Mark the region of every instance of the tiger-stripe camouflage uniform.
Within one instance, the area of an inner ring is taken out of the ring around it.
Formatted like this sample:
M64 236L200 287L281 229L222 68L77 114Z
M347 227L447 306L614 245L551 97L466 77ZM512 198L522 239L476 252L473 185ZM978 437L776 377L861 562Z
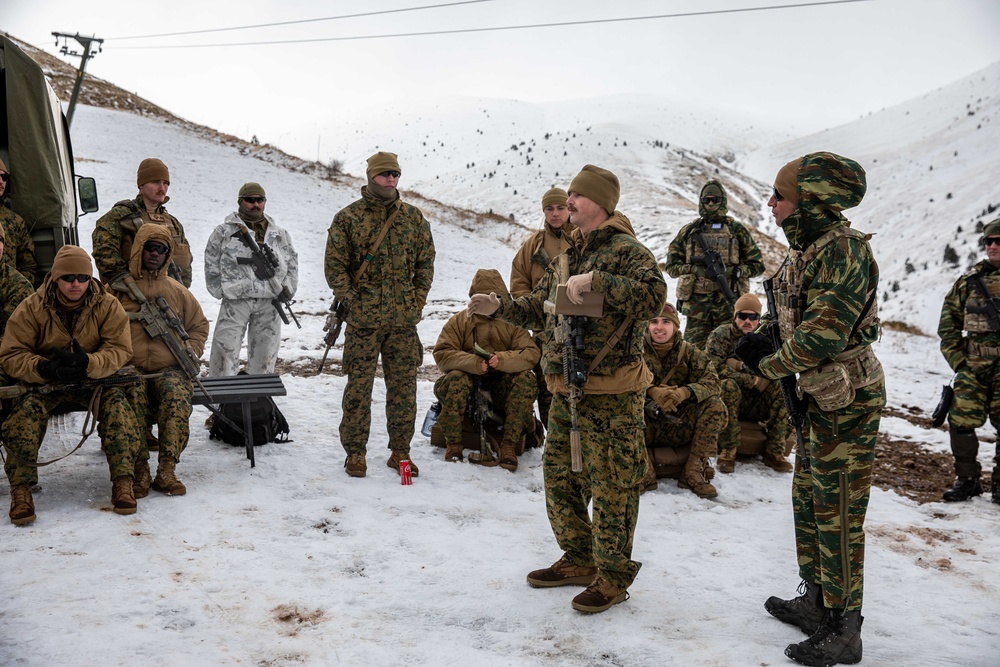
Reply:
M416 373L422 362L423 348L416 330L433 279L435 250L430 226L419 209L402 201L396 188L400 172L398 161L393 153L380 152L368 159L368 185L361 187L361 198L337 213L329 229L325 258L325 278L337 298L349 305L344 338L343 369L348 377L342 400L341 443L347 453L346 470L351 476L364 477L368 468L365 458L370 431L372 394L377 361L381 357L386 387L386 414L391 456L387 465L397 469L400 460L408 460L416 416ZM383 226L394 215L387 234L372 257L367 257ZM355 286L355 277L364 262L368 264Z
M574 245L566 251L571 275L566 287L570 299L582 301L582 293L590 291L604 293L603 317L588 320L581 359L590 371L577 410L581 435L583 472L572 472L570 439L571 417L563 375L562 345L554 337L547 339L541 364L553 394L543 460L548 519L564 556L550 567L530 573L527 582L536 587L589 584L588 588L573 600L572 607L583 612L600 612L623 601L641 565L630 557L639 504L639 484L648 469L643 436L643 397L652 375L643 360L643 334L647 320L658 314L666 296L666 284L651 252L636 239L630 221L615 209L620 193L617 176L606 170L588 164L571 182L568 204L571 218L579 228L573 235ZM554 331L557 318L544 312L544 301L556 301L556 281L552 266L530 294L520 297L475 295L470 299L469 312L491 315L528 329ZM594 361L607 343L611 348L595 366ZM592 519L587 508L593 500Z
M943 494L946 501L961 501L982 494L981 465L978 460L979 441L975 431L989 420L994 429L1000 428L1000 332L991 328L989 314L982 292L972 282L980 276L993 299L1000 297L1000 217L984 226L981 244L988 256L956 282L946 296L942 308L938 330L942 354L956 375L953 383L954 397L948 416L951 446L955 461L956 483ZM1000 437L995 450L991 495L992 502L1000 504Z
M534 429L533 403L536 396L536 386L532 369L540 359L540 352L527 330L482 315L470 315L463 310L450 318L443 327L434 347L434 359L443 374L435 383L434 391L441 404L441 411L437 421L445 437L446 447L445 460L454 461L463 459L462 423L474 384L474 376L479 377L484 389L489 392L494 408L503 418L499 456L495 463L508 470L515 471L518 465L516 452L524 436ZM499 272L493 269L479 269L473 279L469 294L507 293L507 289ZM491 355L488 361L474 353L475 345Z
M700 229L709 248L719 253L725 265L729 285L737 298L748 290L750 278L760 275L764 269L762 255L746 226L727 215L727 194L719 181L710 180L702 188L699 199L699 218L683 227L669 245L665 266L669 277L678 278L676 299L679 309L687 318L684 331L684 339L703 349L707 336L721 324L731 321L734 308L725 298L717 281L706 276L704 262L698 262L705 252L692 235Z
M859 662L862 654L861 633L864 573L864 523L869 500L876 439L882 410L886 401L884 372L870 345L879 338L877 295L879 269L869 243L870 236L854 229L840 211L859 205L866 190L865 172L856 161L823 151L791 161L779 171L769 205L791 248L778 274L775 287L782 341L781 349L772 354L770 340L759 334L748 334L736 348L741 359L771 381L798 373L799 388L806 394L807 418L806 460L797 457L793 485L793 507L799 571L807 592L789 601L771 597L765 605L770 614L814 633L807 640L787 646L785 654L800 663L811 665Z

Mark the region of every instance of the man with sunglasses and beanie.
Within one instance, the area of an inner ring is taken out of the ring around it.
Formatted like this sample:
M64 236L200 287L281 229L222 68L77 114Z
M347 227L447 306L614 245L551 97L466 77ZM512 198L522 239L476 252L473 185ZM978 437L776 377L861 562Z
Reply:
M174 251L169 270L186 287L190 287L192 279L192 253L182 225L177 218L167 212L165 205L170 199L167 195L170 184L170 176L167 166L157 158L146 158L138 165L136 181L139 192L135 199L118 201L112 209L98 220L92 236L94 262L103 281L110 284L129 273L129 260L136 232L143 224L152 223L165 226L174 238Z
M116 286L116 291L130 320L132 357L129 363L143 374L163 373L127 390L139 424L158 424L158 465L155 479L151 478L148 449L143 442L135 462L133 488L136 498L145 498L151 488L166 495L184 495L187 487L176 477L176 466L189 441L189 422L192 409L193 383L163 340L149 334L143 321L138 315L142 305L131 293L127 285ZM182 344L197 358L201 358L209 332L209 324L196 297L183 285L166 274L173 245L173 237L165 227L158 225L144 225L136 232L130 259L130 277L146 300L159 306L158 299L162 297L189 336Z
M730 322L734 312L733 307L724 294L718 280L706 274L706 251L696 236L700 232L709 251L718 253L725 268L725 278L734 296L738 297L748 291L750 278L760 275L764 271L763 257L756 243L745 226L728 215L727 195L720 181L710 180L703 186L699 198L699 218L681 228L669 246L665 266L666 273L673 278L678 278L676 300L680 310L687 318L684 334L685 340L703 349L709 334L721 324Z
M804 631L810 637L785 649L785 655L804 665L854 664L862 660L861 616L864 588L865 518L869 502L877 433L886 399L884 371L871 346L881 335L877 303L879 268L869 243L870 235L852 228L842 211L858 206L866 191L866 172L856 161L828 152L815 152L791 161L778 171L769 205L789 244L789 254L774 279L781 347L774 351L770 337L751 332L739 340L735 354L756 374L772 381L795 375L805 411L804 452L798 452L791 491L801 596L789 599L771 597L763 605L771 615Z
M514 299L508 294L474 294L467 307L469 314L491 316L534 331L547 330L542 366L554 397L550 409L543 463L548 519L563 554L552 566L528 573L527 581L532 587L587 586L571 603L575 610L591 613L601 612L624 601L641 565L631 557L640 496L640 483L647 471L643 413L645 393L653 377L643 358L643 342L648 320L659 315L666 296L666 284L653 254L636 238L630 221L616 209L620 193L619 180L611 171L587 164L570 183L568 205L571 220L578 228L566 253L570 276L564 287L558 285L553 265L529 294ZM579 355L587 374L575 412L582 457L582 473L572 470L573 409L567 400L571 392L564 379L562 339L556 336L557 316L544 311L546 301L559 305L560 286L571 304L583 305L586 292L603 293L602 315L588 318Z
M401 461L410 461L411 476L417 477L420 471L410 458L410 446L416 419L416 375L424 355L417 329L434 275L435 250L430 226L419 209L402 201L397 186L402 172L396 154L380 151L367 159L367 185L361 187L361 198L337 213L329 229L325 255L325 276L335 296L347 309L342 365L348 378L342 399L341 444L346 452L345 471L351 477L366 477L367 470L366 452L370 433L372 396L377 363L381 356L386 392L386 416L390 454L387 466L399 471Z
M6 374L23 383L38 385L50 383L63 384L110 377L133 356L128 317L119 302L93 275L90 256L80 247L65 244L56 254L52 268L39 288L19 305L9 320L0 349L0 364ZM26 393L14 400L11 413L2 426L7 453L5 464L11 495L10 522L16 525L25 525L35 520L35 511L30 486L38 482L38 454L51 412L62 403L70 403L86 409L91 402L95 389L85 388ZM133 490L133 468L139 445L140 431L123 386L105 386L102 390L97 408L98 430L110 469L113 511L119 514L134 514L137 506Z
M712 360L720 379L720 395L729 412L728 424L719 438L718 470L723 473L734 473L738 446L740 442L740 420L766 422L766 439L762 455L764 464L779 472L792 472L792 466L784 456L785 444L790 430L780 385L755 374L735 356L735 348L741 337L752 332L758 327L762 306L760 299L751 292L741 296L734 305L735 315L732 323L719 326L710 334L704 350Z
M11 175L8 171L4 162L0 159L0 222L6 231L6 250L3 261L9 264L25 278L30 284L34 284L37 268L34 243L27 225L23 218L9 208Z
M977 459L980 444L975 431L989 420L994 429L1000 429L1000 358L1000 323L993 318L1000 304L1000 217L984 225L981 241L986 256L956 282L945 297L940 317L938 332L942 354L955 373L953 384L954 396L948 415L950 439L955 462L956 482L942 495L945 502L963 501L982 494L981 466ZM992 502L1000 505L1000 437L996 442L991 489Z
M264 374L274 372L281 340L282 320L272 301L283 291L294 297L298 282L298 257L288 232L276 224L273 218L265 213L266 197L263 187L255 182L247 182L238 190L238 210L229 214L224 222L214 229L206 244L204 269L207 289L212 296L222 301L212 340L209 365L210 376L235 376L239 370L240 353L245 335L247 340L247 374ZM258 247L270 247L278 263L274 275L280 290L271 281L258 277L248 260L253 252L239 234L244 227L253 235Z

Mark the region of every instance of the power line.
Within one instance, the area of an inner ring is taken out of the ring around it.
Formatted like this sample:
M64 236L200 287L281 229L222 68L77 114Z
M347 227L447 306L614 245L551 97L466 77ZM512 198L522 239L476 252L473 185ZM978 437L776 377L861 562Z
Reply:
M520 25L428 31L418 32L302 39L206 44L182 44L155 46L125 46L118 49L173 49L276 45L397 38L488 32L614 23L727 14L743 13L864 2L869 2L873 0L828 0L817 2L730 9L629 17Z
M107 38L109 40L123 40L157 38L172 36L180 36L251 29L276 27L283 26L373 16L416 11L482 3L496 0L465 0L463 1L397 9L350 14L336 16L249 25L189 31Z

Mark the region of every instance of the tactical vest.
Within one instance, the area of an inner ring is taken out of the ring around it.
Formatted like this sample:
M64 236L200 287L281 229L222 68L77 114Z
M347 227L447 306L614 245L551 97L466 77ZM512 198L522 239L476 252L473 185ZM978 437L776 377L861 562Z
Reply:
M177 265L181 275L190 276L193 260L193 256L189 245L183 239L181 232L174 223L172 217L165 213L149 212L140 207L136 200L125 200L115 203L116 207L120 206L128 209L129 214L118 221L123 232L120 251L123 260L128 266L135 235L147 217L149 222L162 225L171 230L175 248L171 256L172 262Z
M968 298L966 299L963 329L970 334L994 333L989 325L985 305L985 301L977 289L970 287ZM983 279L986 284L991 296L996 297L1000 296L1000 272L995 272L988 274L983 274ZM976 273L974 271L966 275L966 279ZM981 312L970 312L975 309ZM982 355L986 356L997 356L995 355Z
M735 267L739 265L741 260L739 240L731 230L733 220L727 216L724 220L717 218L709 222L697 222L692 225L687 236L685 250L687 264L692 264L693 258L704 255L705 251L694 238L694 232L700 228L710 251L718 252L724 263L728 273ZM707 294L720 289L718 282L711 278L688 274L680 277L677 289L679 300L685 301L695 294ZM739 295L749 291L749 277L740 276L736 281L736 285L730 284L735 294Z

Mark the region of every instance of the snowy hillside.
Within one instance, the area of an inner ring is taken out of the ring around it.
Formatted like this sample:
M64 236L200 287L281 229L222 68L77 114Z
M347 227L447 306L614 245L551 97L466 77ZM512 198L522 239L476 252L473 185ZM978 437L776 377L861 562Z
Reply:
M881 268L882 300L879 304L883 319L900 321L933 335L936 331L942 298L961 273L985 255L977 245L982 225L1000 215L1000 62L966 78L917 98L834 129L759 150L737 162L743 170L767 182L787 160L815 150L828 150L857 159L867 170L869 191L859 208L846 212L856 228L877 234L872 241ZM952 248L958 261L945 260L946 247Z

